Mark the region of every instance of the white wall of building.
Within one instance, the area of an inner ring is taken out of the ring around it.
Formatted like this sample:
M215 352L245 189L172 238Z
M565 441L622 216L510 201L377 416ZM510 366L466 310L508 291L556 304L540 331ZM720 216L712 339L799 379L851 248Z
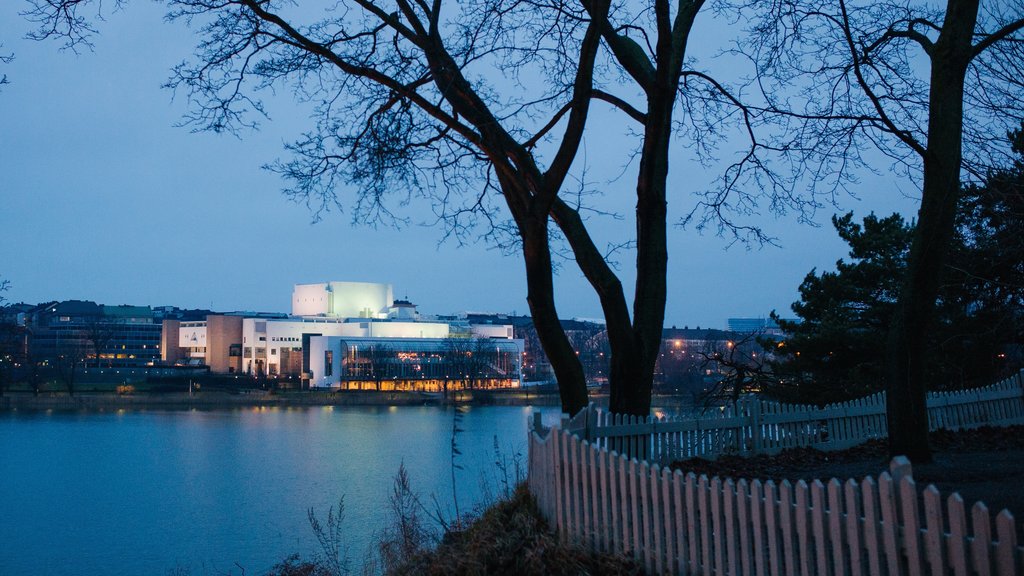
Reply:
M205 348L207 345L207 329L206 322L198 321L194 322L182 322L179 326L179 333L178 346L184 348ZM205 353L201 352L190 352L190 357L195 358L200 358L205 357Z
M449 336L449 325L445 323L417 322L406 322L391 321L387 322L370 322L366 323L368 327L366 337L385 338L445 338Z
M448 323L376 321L368 319L364 321L327 318L297 318L277 319L245 318L242 323L243 371L247 370L250 360L265 358L266 369L279 362L281 348L301 348L303 334L315 334L328 337L425 338L444 338L449 336ZM205 327L201 335L203 343L198 346L205 346ZM252 356L246 356L246 352L251 352Z
M484 338L497 338L512 339L514 334L513 325L504 325L483 324L479 325L471 325L470 329L473 336Z
M330 282L315 284L298 284L294 286L292 300L292 316L321 316L343 318L385 318L394 301L392 285L388 284L353 282Z
M298 284L294 286L292 298L292 315L299 316L309 316L326 315L330 307L330 294L327 289L328 284L323 283L319 284Z
M339 350L340 346L335 345L336 352L334 352L330 370L326 370L326 352L331 349L331 345L339 342L338 337L311 337L310 342L310 370L312 374L310 381L310 387L327 388L338 385L340 379L342 358Z

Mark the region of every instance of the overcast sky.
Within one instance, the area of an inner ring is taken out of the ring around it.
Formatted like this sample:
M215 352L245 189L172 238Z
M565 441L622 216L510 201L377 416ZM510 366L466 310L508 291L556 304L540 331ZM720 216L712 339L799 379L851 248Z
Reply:
M339 280L393 283L396 297L408 297L426 313L481 311L528 313L522 260L479 245L461 247L441 241L441 230L413 225L400 230L351 227L348 215L334 212L315 225L307 207L288 202L281 194L282 180L259 167L284 155L283 146L311 125L305 110L284 94L270 101L270 117L258 132L235 136L198 133L174 126L185 111L185 100L160 87L172 66L189 55L195 38L182 25L162 22L162 7L139 1L105 19L93 51L61 52L57 43L22 40L30 25L17 15L24 3L17 1L0 6L0 41L17 59L0 70L12 83L0 89L0 276L11 281L8 300L32 302L78 298L109 304L171 305L229 310L289 311L291 284ZM727 317L767 315L773 308L787 315L801 279L812 268L830 268L846 251L828 222L835 208L818 213L819 228L798 224L793 218L767 219L768 229L782 246L748 250L713 235L675 227L670 233L669 294L665 325L723 327ZM870 212L913 211L912 186L882 168L881 176L865 175L858 199L842 198L840 208L862 216ZM679 146L670 176L670 220L675 221L693 207L695 194L716 177L686 161L688 151ZM571 262L557 276L559 312L564 317L601 318L597 298ZM593 133L585 145L590 163L611 163L620 173L624 160L612 134ZM634 182L627 166L627 176L600 185L616 208L628 216ZM600 238L621 239L632 234L629 219L593 221ZM691 45L710 54L731 30L708 25ZM625 286L632 286L631 254L623 255L620 271Z

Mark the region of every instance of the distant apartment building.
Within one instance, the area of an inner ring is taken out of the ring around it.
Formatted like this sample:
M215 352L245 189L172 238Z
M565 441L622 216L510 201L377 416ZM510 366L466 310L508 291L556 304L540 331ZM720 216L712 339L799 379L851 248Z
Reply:
M512 326L474 325L464 319L439 320L420 317L415 305L406 300L394 300L391 285L354 282L331 282L294 285L291 315L240 313L207 315L203 320L164 319L164 363L207 365L212 373L246 375L299 382L304 386L350 389L444 390L459 386L508 387L520 386L522 342L514 339Z
M782 337L784 333L776 321L771 318L762 318L729 318L727 321L728 330L733 332L742 333L760 333L769 336Z
M42 304L24 312L20 317L27 333L27 353L34 361L43 361L62 357L75 356L81 358L88 366L131 367L152 365L161 359L161 324L154 321L154 312L149 306L103 305L91 301L70 300Z

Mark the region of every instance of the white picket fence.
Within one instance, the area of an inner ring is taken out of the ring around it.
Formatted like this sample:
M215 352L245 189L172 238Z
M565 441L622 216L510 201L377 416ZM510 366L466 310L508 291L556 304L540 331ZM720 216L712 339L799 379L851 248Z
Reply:
M969 509L957 493L944 500L933 485L919 492L905 457L892 460L889 472L858 482L854 480L794 484L698 477L625 457L558 429L531 431L529 445L529 485L541 510L563 539L596 551L633 556L651 574L810 576L880 575L1012 575L1024 573L1024 548L1018 547L1014 517L1006 510L996 515L994 532L988 509L979 502Z
M751 397L742 398L736 406L709 411L699 417L645 418L613 414L591 406L571 419L563 420L562 427L599 446L662 464L694 457L714 458L722 454L772 454L788 448L809 446L824 450L845 449L871 439L886 438L887 432L885 393L879 393L865 398L823 407L774 403ZM1024 423L1024 372L991 386L963 391L930 393L927 400L930 428L953 430Z
M529 485L542 512L562 538L593 550L633 556L652 574L854 576L936 575L977 576L1024 574L1024 548L1018 547L1015 521L1009 511L999 512L994 523L983 502L968 508L957 493L944 500L933 485L919 491L913 479L910 463L899 457L876 479L782 483L699 477L649 463L728 453L771 453L799 445L836 450L886 435L884 395L821 408L785 405L745 398L738 406L698 420L618 417L591 407L556 428L545 429L535 413L529 440ZM931 428L954 430L1024 423L1023 379L1020 374L995 385L970 391L929 394L928 405Z

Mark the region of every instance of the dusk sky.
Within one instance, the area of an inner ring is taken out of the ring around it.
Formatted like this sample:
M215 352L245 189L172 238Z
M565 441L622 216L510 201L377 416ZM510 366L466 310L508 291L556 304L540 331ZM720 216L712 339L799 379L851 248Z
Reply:
M180 23L164 23L162 6L136 1L101 22L93 51L59 51L59 43L22 40L32 26L17 14L23 2L6 2L0 10L0 43L17 59L0 70L11 81L0 92L0 276L13 284L6 299L33 303L51 299L86 299L108 304L170 305L228 310L288 311L292 284L336 280L392 283L397 297L409 297L425 314L476 311L528 313L522 261L481 244L460 247L441 240L442 230L414 224L429 219L424 206L413 205L404 213L415 223L401 230L352 227L348 213L331 212L315 225L309 208L288 202L279 192L285 183L259 166L285 156L283 146L311 125L306 109L284 92L268 100L270 117L259 131L236 136L199 133L175 126L186 109L185 99L162 87L171 67L190 54L196 37ZM799 224L792 217L766 218L768 230L782 246L747 250L709 233L675 227L670 233L669 294L665 325L723 327L727 317L767 315L773 308L787 316L801 279L812 267L830 268L846 251L828 221L836 209L829 207L817 213L818 228ZM842 197L840 210L913 213L913 185L891 174L883 162L879 176L865 175L857 199ZM708 186L717 174L688 162L688 150L679 145L670 178L670 221L675 222L694 206L694 193ZM594 221L600 238L612 240L630 236L635 164L617 181L597 174L607 204L628 217L621 221ZM563 317L602 318L597 299L571 261L557 276L559 312ZM614 148L615 134L592 134L586 142L587 161L622 172L626 154ZM691 55L706 56L725 46L730 29L705 25ZM620 274L628 290L633 283L631 253L620 257Z

